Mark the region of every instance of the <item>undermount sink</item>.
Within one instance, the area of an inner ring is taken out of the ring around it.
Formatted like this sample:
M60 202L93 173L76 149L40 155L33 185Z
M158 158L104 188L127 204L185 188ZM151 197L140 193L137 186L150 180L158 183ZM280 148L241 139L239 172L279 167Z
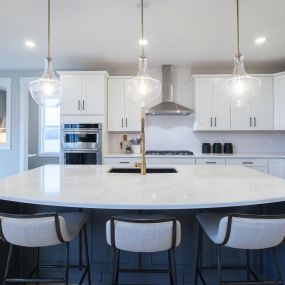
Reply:
M112 173L138 173L138 175L141 171L141 169L139 168L112 168L107 172ZM178 173L176 169L174 168L147 168L146 171L148 173Z

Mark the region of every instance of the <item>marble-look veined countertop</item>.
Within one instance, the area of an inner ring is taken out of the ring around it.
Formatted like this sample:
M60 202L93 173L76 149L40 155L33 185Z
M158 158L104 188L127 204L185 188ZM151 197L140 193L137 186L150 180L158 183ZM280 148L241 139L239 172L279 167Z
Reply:
M111 167L106 165L83 165L79 166L69 165L47 165L17 175L0 179L0 199L5 200L26 203L70 207L104 209L182 209L213 208L261 204L274 202L285 201L285 180L241 166L230 166L186 165L174 166L179 173L163 174L149 174L145 176L138 174L117 174L108 172Z

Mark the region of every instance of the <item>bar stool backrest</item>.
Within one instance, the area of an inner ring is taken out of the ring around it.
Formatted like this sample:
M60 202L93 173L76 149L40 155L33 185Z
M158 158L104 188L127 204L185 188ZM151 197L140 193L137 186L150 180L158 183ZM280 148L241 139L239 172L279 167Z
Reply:
M118 249L133 252L156 252L168 250L176 247L180 244L181 238L181 226L179 221L175 218L146 219L134 219L117 217L113 217L107 222L106 227L107 241L109 245Z
M1 239L14 245L26 247L38 247L55 245L64 242L61 233L60 228L60 224L64 223L64 219L60 217L55 213L47 214L21 215L2 214L0 212L0 235Z
M254 215L238 214L231 214L227 217L225 217L220 220L219 230L225 237L223 245L234 248L243 249L262 249L274 247L282 243L285 237L285 215L275 216Z

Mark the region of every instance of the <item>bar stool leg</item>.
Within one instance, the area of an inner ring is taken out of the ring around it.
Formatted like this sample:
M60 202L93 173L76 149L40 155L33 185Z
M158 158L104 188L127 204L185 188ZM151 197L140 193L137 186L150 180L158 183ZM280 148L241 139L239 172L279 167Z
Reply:
M274 258L277 272L278 281L282 282L280 283L283 284L283 282L281 272L278 253L277 250L277 249L275 246L273 249L274 254Z
M247 281L250 281L251 274L250 273L250 254L249 250L246 250L246 254L247 264Z
M114 247L113 249L112 264L112 285L114 285L116 281L115 282L116 272L117 254L117 251Z
M7 257L7 262L4 275L3 284L4 285L6 284L6 279L7 279L10 267L11 259L13 250L13 246L14 245L10 244L9 248L8 259Z
M36 273L36 277L39 278L40 268L40 249L38 246L37 251L37 258ZM39 283L36 283L36 285L39 285Z
M169 270L170 284L173 285L174 285L174 281L173 270L172 266L171 253L169 249L168 252L168 256Z
M68 285L69 283L69 242L67 242L66 245L66 257L65 272L65 284Z
M85 223L84 230L84 236L85 248L85 252L87 267L88 280L88 284L91 285L91 274L90 263L88 247L87 229L86 224Z
M169 251L170 257L170 267L172 283L171 284L175 285L177 284L177 280L176 267L175 254L174 249L170 249Z
M218 269L218 284L221 285L222 281L222 275L221 260L221 248L218 244L217 246L217 253Z
M115 283L115 285L118 285L119 279L120 262L120 250L117 250L117 254L116 267Z
M198 233L198 240L196 254L196 263L194 279L194 284L197 285L198 283L198 274L200 263L201 259L200 261L201 255L201 244L202 230L200 225L199 224Z

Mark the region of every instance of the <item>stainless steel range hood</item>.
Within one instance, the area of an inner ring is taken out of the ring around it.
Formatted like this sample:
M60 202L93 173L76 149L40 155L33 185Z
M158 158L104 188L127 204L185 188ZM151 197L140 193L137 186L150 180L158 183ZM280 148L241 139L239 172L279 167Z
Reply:
M173 72L173 65L163 65L162 68L162 103L159 104L151 108L146 111L146 115L188 115L194 112L193 111L193 110L178 104L174 102L173 81L172 82Z

